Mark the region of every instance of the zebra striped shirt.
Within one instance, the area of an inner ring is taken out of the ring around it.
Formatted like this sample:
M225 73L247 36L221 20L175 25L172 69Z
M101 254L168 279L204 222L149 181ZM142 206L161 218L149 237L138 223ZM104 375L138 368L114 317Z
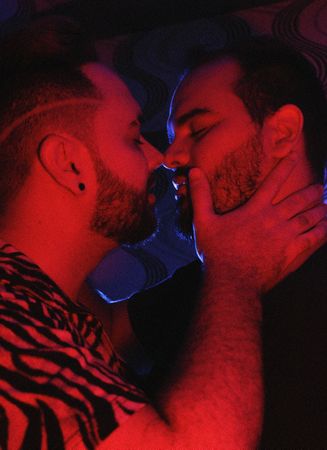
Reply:
M84 306L72 302L46 274L23 254L7 244L0 242L0 448L5 450L28 449L92 449L132 414L144 406L146 399L143 393L127 380L124 364L115 353L102 325Z

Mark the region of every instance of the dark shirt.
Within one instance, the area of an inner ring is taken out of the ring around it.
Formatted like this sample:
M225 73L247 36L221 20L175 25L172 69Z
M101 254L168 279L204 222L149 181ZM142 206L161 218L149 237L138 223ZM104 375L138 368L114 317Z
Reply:
M306 449L311 450L327 448L327 246L325 245L314 254L304 265L269 292L263 300L263 348L266 403L261 449Z
M0 242L0 448L9 450L24 449L91 449L146 403L144 394L125 380L125 367L114 351L101 323L84 307L71 301L50 278L45 275L32 261L9 245Z

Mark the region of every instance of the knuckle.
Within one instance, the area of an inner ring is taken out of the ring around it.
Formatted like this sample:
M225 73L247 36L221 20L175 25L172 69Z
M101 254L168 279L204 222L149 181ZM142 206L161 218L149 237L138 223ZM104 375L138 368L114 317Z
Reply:
M276 209L278 210L279 216L278 216L280 219L285 218L290 218L299 213L303 210L303 206L299 204L299 199L293 198L291 199L286 199L279 204Z
M293 203L299 208L303 208L311 204L319 202L321 198L321 191L315 186L310 186L303 192L296 194L294 200L293 198Z
M296 217L296 219L298 224L300 228L305 228L310 226L311 222L309 216L306 214L301 214Z
M301 241L303 249L304 250L306 250L311 247L326 240L327 236L327 220L323 218L323 220L319 222L316 226L300 237L302 237Z

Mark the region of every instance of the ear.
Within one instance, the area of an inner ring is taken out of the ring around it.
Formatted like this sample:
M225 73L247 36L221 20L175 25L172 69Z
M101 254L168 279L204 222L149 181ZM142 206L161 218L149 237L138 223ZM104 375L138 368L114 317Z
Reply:
M86 181L83 179L86 169L86 148L78 141L59 134L48 134L43 140L39 148L38 158L43 167L56 183L65 188L76 195L81 195L83 190L79 187Z
M304 121L302 111L295 105L291 104L287 104L278 109L275 113L266 118L263 127L265 144L268 146L269 153L274 157L278 158L282 158L288 155L291 151L295 150L296 146L302 138L303 124Z

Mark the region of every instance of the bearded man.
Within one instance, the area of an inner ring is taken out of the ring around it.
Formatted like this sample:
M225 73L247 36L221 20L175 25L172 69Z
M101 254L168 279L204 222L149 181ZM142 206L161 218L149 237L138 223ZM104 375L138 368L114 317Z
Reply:
M313 69L303 56L279 42L265 37L231 47L201 58L183 78L173 97L168 128L172 143L166 154L165 165L175 170L174 182L176 187L180 213L179 228L184 235L192 235L192 209L188 191L187 174L191 167L201 167L209 182L214 212L227 218L232 211L247 203L257 190L266 176L281 159L292 153L298 158L295 167L273 201L278 202L307 185L323 180L326 163L327 121L327 104L323 89ZM326 420L327 390L326 386L327 368L326 354L327 340L326 320L327 314L326 285L327 250L325 245L302 267L268 293L263 300L264 319L263 324L263 339L266 398L262 448L324 448L327 444ZM248 253L248 244L241 232L236 245L239 249L239 258ZM216 243L212 240L211 245L216 248L216 258L225 247L223 240ZM314 222L322 218L325 210L321 207L310 217ZM235 273L235 277L248 277L249 273ZM229 240L229 230L227 226L224 237ZM268 243L263 241L259 244L264 248Z
M46 22L46 28L29 28L4 46L0 90L0 153L1 242L0 332L1 340L0 365L1 447L11 449L54 448L61 449L112 448L251 448L256 445L262 417L262 400L260 338L260 294L289 271L289 267L303 252L308 255L326 240L327 231L319 203L320 188L309 188L274 206L272 201L276 194L276 183L281 185L295 164L291 157L283 161L264 182L260 191L244 210L231 213L228 219L230 242L223 237L227 222L212 211L206 179L198 168L191 171L193 203L200 248L207 259L206 277L200 303L187 345L168 387L161 392L155 404L151 404L142 391L131 381L124 364L112 347L109 327L104 328L102 318L78 301L77 294L86 276L104 255L121 243L142 240L154 231L155 221L153 210L152 173L162 161L162 155L142 138L140 131L140 109L125 85L113 71L76 53L64 54L51 44L56 27ZM238 259L236 245L239 228L249 238L248 253ZM79 36L75 29L68 37L66 24L64 30L59 26L56 42L72 43ZM213 256L209 242L213 237L224 242L220 256ZM235 272L249 274L235 279ZM267 241L264 250L257 244Z

